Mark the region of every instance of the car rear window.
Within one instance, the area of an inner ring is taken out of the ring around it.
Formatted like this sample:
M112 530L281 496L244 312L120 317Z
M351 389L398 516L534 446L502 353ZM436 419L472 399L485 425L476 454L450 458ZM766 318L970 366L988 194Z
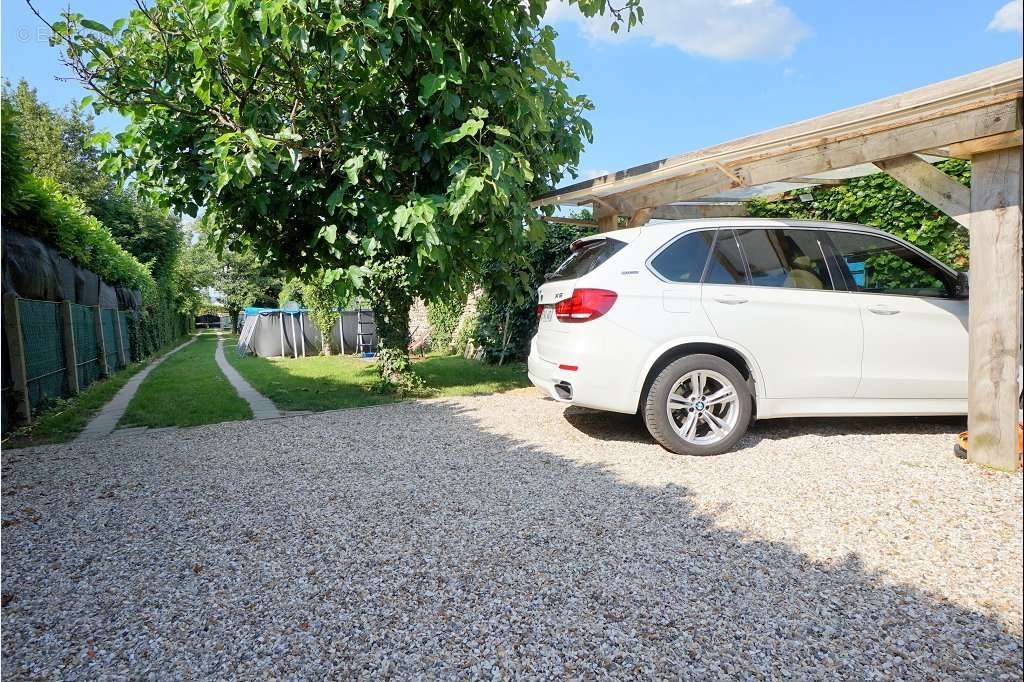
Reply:
M584 242L555 270L545 276L545 281L559 281L579 278L593 271L612 256L626 246L626 242L610 238L602 238Z

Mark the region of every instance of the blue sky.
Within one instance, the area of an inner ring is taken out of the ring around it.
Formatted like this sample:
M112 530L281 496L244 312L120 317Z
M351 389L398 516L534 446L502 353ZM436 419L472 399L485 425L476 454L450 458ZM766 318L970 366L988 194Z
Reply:
M625 38L606 32L607 20L584 22L572 8L555 4L548 13L559 32L559 56L570 61L582 79L575 89L588 94L598 107L590 116L596 136L580 162L582 177L623 168L846 107L1021 57L1021 0L928 1L924 0L805 0L643 0L648 15L644 26ZM76 84L58 81L54 77L68 75L59 62L58 50L48 46L45 30L22 0L2 0L2 75L12 82L26 77L45 101L60 107L85 95ZM36 8L51 18L67 5L105 23L128 12L132 0L35 0ZM117 129L122 124L116 116L105 116L99 126Z

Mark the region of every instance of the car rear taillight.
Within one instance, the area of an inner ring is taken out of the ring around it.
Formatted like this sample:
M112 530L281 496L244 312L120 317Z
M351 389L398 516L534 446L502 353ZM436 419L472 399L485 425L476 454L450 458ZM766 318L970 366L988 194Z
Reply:
M556 317L560 322L569 323L578 323L590 321L599 318L610 310L617 298L617 293L609 290L583 288L585 289L575 289L571 297L555 304L554 311Z
M541 317L543 313L545 305L538 304L535 309L536 314L536 318L539 320Z

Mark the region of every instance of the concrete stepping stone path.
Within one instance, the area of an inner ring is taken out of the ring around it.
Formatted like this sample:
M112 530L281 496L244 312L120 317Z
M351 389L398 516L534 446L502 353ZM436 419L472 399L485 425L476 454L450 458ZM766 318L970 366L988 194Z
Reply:
M88 440L106 436L113 432L139 387L151 371L172 355L195 341L199 337L194 337L188 341L176 347L133 376L97 414L88 423L81 433L76 437L75 441Z
M269 419L283 416L274 403L257 391L227 362L223 349L223 338L219 338L215 357L218 365L225 376L235 389L241 398L247 402L252 410L254 419Z

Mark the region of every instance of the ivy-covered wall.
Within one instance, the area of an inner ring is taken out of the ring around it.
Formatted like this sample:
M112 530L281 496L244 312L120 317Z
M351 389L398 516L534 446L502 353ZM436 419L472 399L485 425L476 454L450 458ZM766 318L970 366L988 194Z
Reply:
M789 218L852 222L874 226L906 240L958 270L967 270L969 262L967 230L884 172L849 180L840 185L793 191L771 201L755 200L748 202L748 215L760 217ZM938 163L937 167L966 186L970 184L970 162L954 159ZM808 202L802 201L799 196L811 194L812 200Z

